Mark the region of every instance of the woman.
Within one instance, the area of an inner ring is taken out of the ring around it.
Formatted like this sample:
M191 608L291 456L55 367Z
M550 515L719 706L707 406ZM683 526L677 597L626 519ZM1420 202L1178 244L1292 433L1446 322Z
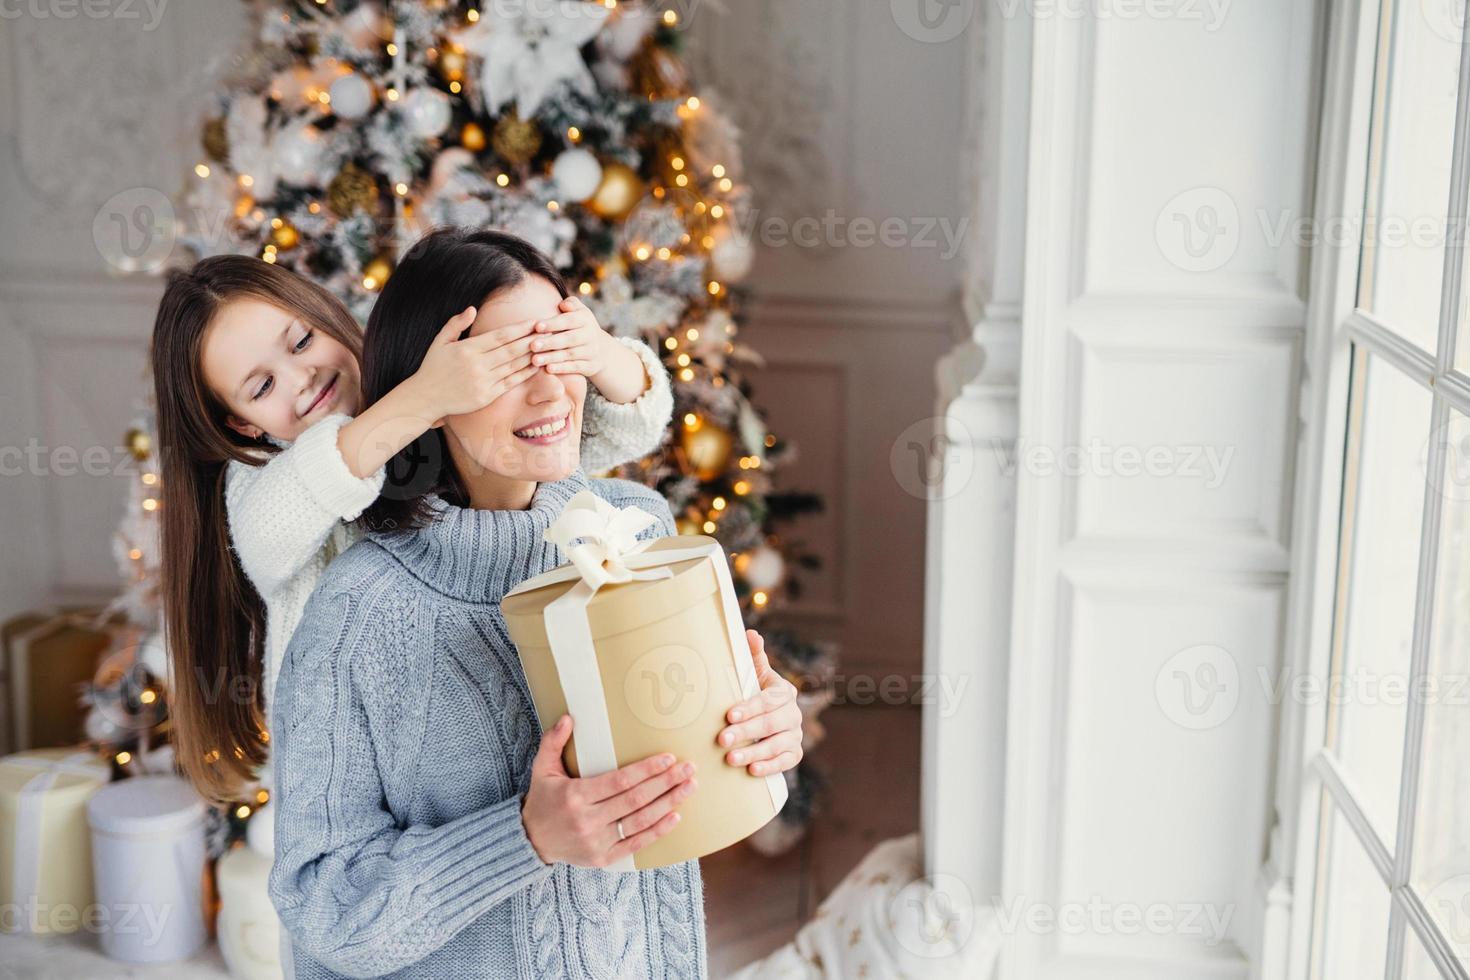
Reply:
M389 468L389 485L367 516L371 533L328 568L285 655L273 715L278 787L272 898L290 935L296 977L706 977L702 887L697 861L624 875L600 869L668 833L678 822L677 806L698 788L692 766L658 755L596 777L571 779L560 761L574 722L565 717L543 734L499 608L506 591L564 559L541 535L575 492L588 488L616 506L638 505L661 518L645 537L675 533L670 508L655 492L628 481L588 479L578 465L585 378L541 371L478 412L449 417L404 451ZM567 290L553 265L535 249L507 236L449 231L432 234L399 267L373 311L364 358L364 388L370 402L412 374L446 318L473 303L480 308L470 336L553 311ZM793 687L770 669L756 633L748 632L763 691L732 709L719 739L729 763L761 776L789 769L800 759L800 715Z

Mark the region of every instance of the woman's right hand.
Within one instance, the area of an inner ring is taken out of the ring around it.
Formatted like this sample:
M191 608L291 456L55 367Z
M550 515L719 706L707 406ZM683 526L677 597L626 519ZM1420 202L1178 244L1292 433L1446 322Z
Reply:
M656 755L594 777L570 777L561 759L572 730L572 717L565 715L544 735L532 764L532 781L522 807L522 820L534 848L545 863L561 862L586 867L605 867L651 844L674 829L681 817L674 809L696 789L693 763L676 764L673 755ZM617 821L621 821L625 839L619 840Z
M436 419L477 411L533 375L539 368L531 363L531 342L537 338L532 329L534 319L506 325L473 337L458 338L474 324L477 311L473 305L449 320L436 337L411 381L433 408Z

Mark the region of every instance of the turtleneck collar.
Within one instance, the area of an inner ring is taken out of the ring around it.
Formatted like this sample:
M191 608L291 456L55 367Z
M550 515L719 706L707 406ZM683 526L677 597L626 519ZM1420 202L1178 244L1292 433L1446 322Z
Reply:
M542 535L576 493L591 487L581 467L562 480L537 484L529 508L522 510L484 510L454 506L435 494L426 498L432 512L431 524L414 530L370 533L370 537L396 557L417 578L441 593L470 602L494 603L526 579L557 566L565 559L558 547L545 541Z

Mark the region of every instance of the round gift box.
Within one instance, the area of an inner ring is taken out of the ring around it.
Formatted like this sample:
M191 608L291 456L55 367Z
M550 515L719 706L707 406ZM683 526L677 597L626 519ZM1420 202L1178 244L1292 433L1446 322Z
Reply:
M76 749L47 749L22 752L0 760L0 890L5 896L4 914L0 914L0 932L72 933L84 925L94 903L91 839L87 821L87 801L111 779L110 767L90 752Z
M219 861L216 870L221 907L217 923L217 932L220 949L231 976L245 980L278 980L282 975L279 920L268 894L267 885L272 859L247 847L239 847L225 854Z
M103 950L111 958L131 962L162 962L188 958L201 948L206 938L201 895L205 853L205 804L187 783L173 776L144 776L113 783L95 794L88 805L97 901L101 908L100 939Z
M775 816L785 799L784 777L757 777L724 761L725 749L715 743L728 709L743 698L736 658L751 658L733 593L725 595L715 563L727 561L716 540L701 535L655 539L639 558L696 548L704 554L667 562L671 577L603 585L586 605L587 631L592 641L618 767L663 751L696 764L697 791L677 807L682 819L675 829L633 855L633 868L643 871L704 856L748 837ZM569 707L544 620L548 606L578 583L574 578L538 587L536 578L502 601L502 615L515 643L542 728L550 727ZM576 727L563 756L568 773L578 777Z

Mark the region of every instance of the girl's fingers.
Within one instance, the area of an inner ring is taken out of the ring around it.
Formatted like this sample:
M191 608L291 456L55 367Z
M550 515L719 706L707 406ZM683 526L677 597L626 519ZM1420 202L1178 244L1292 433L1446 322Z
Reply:
M492 350L484 352L489 364L493 367L500 364L508 364L518 361L523 358L529 359L531 354L530 345L533 337L528 335L504 344Z
M477 307L470 306L447 321L435 339L434 344L438 345L455 341L467 330L472 326L477 314Z
M524 320L492 329L482 334L467 338L460 342L470 346L471 349L488 352L516 339L529 336L532 332L533 320Z
M547 353L560 350L568 350L585 349L589 347L587 335L579 331L568 331L551 335L531 334L532 343L531 349L538 353Z
M517 362L506 368L509 372L496 379L494 383L499 387L501 395L532 377L540 369L528 363Z
M546 317L536 322L534 332L541 334L557 333L582 327L588 327L601 330L600 326L584 306L573 310Z
M588 352L586 348L579 346L561 350L543 351L532 351L532 361L539 366L547 366L552 364L588 360Z
M560 375L571 374L581 374L589 377L597 372L596 362L581 360L575 360L555 364L547 365L546 370L551 373Z

